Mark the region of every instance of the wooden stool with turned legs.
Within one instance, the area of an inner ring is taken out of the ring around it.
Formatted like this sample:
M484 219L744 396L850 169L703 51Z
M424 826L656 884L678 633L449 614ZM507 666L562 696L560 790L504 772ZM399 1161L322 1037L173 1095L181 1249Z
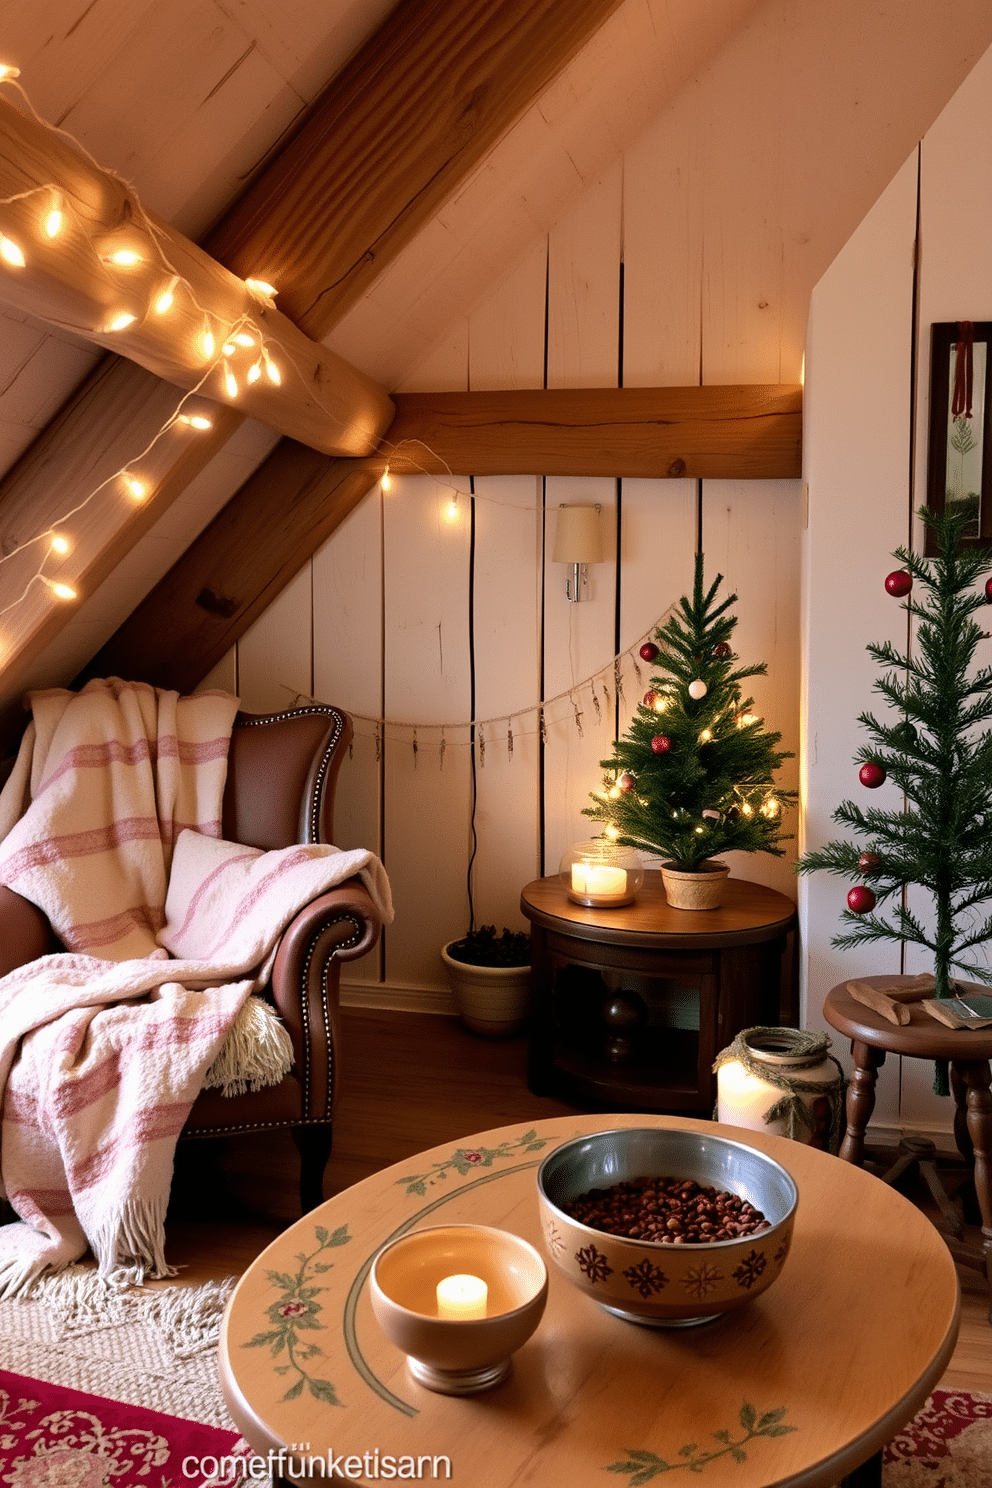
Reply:
M982 1247L965 1244L953 1223L947 1224L944 1237L955 1260L985 1272L992 1302L992 1071L992 1028L955 1030L935 1020L918 1004L906 1003L910 1016L907 1024L895 1024L851 996L844 982L830 990L824 1005L824 1016L831 1026L850 1038L854 1068L846 1097L846 1129L838 1155L856 1166L864 1166L865 1132L874 1107L877 1073L888 1053L928 1060L945 1060L949 1063L951 1093L955 1103L954 1134L959 1153L973 1168L975 1194L981 1218ZM858 979L880 991L896 994L906 978L883 976ZM907 1154L925 1159L930 1155L907 1140ZM984 991L988 989L967 984L969 990ZM942 1204L945 1221L951 1218Z

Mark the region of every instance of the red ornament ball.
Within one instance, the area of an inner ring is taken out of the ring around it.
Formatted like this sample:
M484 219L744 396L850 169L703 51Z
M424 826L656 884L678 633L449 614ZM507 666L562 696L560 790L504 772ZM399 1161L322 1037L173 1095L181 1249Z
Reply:
M660 755L669 752L671 745L671 741L668 736L661 734L652 738L651 743L651 748L653 752Z
M626 791L633 789L636 783L636 779L634 775L629 772L623 772L617 779L617 784L621 790Z
M876 896L871 889L863 885L856 885L848 892L847 899L848 908L853 912L859 914L870 912L876 906Z
M880 864L881 860L875 853L869 852L865 852L860 855L857 866L860 873L867 875L871 874Z
M659 655L659 648L651 641L645 643L640 647L639 652L640 657L645 661L650 663L655 661Z
M885 590L894 597L903 597L911 591L913 583L912 575L907 570L899 570L889 573L885 580Z
M721 657L731 655L732 649L728 642L719 642L713 649L713 655Z
M985 588L985 599L986 603L992 603L992 578L990 578L986 581Z
M865 787L873 789L879 787L887 779L885 768L876 762L866 762L859 771L859 780Z
M643 705L650 709L654 709L656 704L660 699L662 694L655 690L650 690L643 696Z

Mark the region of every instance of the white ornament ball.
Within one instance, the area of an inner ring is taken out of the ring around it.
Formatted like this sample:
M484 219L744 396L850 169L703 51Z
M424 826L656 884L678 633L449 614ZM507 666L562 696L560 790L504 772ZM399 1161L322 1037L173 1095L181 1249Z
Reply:
M695 679L689 684L688 689L689 694L693 699L698 700L704 697L708 691L707 684L701 679Z

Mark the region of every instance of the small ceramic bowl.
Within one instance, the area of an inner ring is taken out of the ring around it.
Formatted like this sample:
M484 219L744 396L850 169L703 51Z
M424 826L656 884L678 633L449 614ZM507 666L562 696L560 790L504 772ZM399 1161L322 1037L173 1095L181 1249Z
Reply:
M798 1195L793 1179L781 1165L749 1145L725 1137L675 1129L633 1128L596 1133L567 1142L550 1153L538 1169L537 1181L541 1223L547 1250L561 1272L603 1308L629 1321L655 1326L688 1327L747 1304L766 1290L780 1274L791 1242ZM740 1196L762 1212L771 1227L756 1234L715 1242L677 1245L610 1235L570 1218L562 1206L590 1190L644 1177L689 1179Z
M497 1385L510 1371L512 1354L530 1338L540 1321L547 1301L548 1275L544 1260L532 1245L513 1234L488 1226L461 1225L415 1230L389 1243L376 1256L369 1276L372 1310L386 1337L407 1355L410 1371L418 1381L433 1390L450 1394L470 1394ZM486 1316L467 1321L438 1317L437 1286L443 1279L465 1275L483 1280L488 1290Z

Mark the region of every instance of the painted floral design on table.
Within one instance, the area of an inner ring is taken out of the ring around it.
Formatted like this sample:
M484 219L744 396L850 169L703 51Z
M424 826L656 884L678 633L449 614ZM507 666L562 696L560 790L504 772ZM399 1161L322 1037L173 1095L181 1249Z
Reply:
M661 1474L680 1470L701 1473L714 1461L727 1457L739 1465L747 1460L746 1446L758 1438L778 1437L791 1433L798 1428L782 1423L787 1411L784 1406L759 1415L753 1405L745 1400L740 1408L738 1420L744 1434L735 1439L728 1428L711 1433L711 1440L718 1444L714 1447L692 1442L686 1443L678 1450L677 1459L670 1461L644 1449L626 1449L626 1459L609 1464L605 1471L628 1475L628 1488L639 1488Z
M281 1375L295 1375L281 1399L286 1402L300 1396L305 1387L313 1398L335 1405L342 1405L331 1382L311 1372L312 1361L325 1357L322 1349L312 1340L299 1335L320 1330L323 1325L317 1320L323 1305L315 1299L326 1289L315 1282L314 1278L331 1270L334 1263L323 1258L326 1252L347 1243L351 1238L345 1224L330 1232L324 1226L317 1226L314 1231L317 1247L308 1254L303 1252L297 1254L298 1270L294 1273L269 1270L265 1276L280 1296L265 1309L272 1328L258 1333L241 1347L269 1347L274 1360L284 1355L284 1361L272 1365L274 1373Z
M425 1197L428 1187L441 1180L445 1180L452 1171L463 1177L469 1175L476 1169L491 1168L494 1163L514 1156L540 1151L547 1145L547 1139L539 1138L533 1128L514 1140L506 1139L494 1148L480 1147L456 1149L448 1159L433 1163L429 1172L405 1176L396 1180L397 1184L406 1185L406 1194Z

